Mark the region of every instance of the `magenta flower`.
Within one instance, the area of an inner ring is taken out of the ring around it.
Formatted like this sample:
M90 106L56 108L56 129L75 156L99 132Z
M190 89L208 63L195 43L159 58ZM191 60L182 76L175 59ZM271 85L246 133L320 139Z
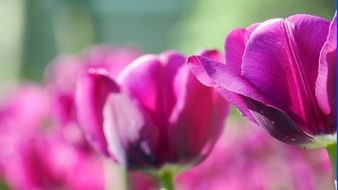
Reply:
M50 122L51 114L51 102L47 92L39 85L26 84L14 92L0 107L0 174L11 189L53 189L57 188L66 189L104 189L103 169L98 157L91 153L82 149L60 137L53 129Z
M110 72L114 76L133 60L141 54L139 51L133 48L121 48L110 47L107 45L99 45L89 49L80 55L63 55L54 60L47 68L45 74L45 80L51 100L51 107L53 108L51 111L51 121L55 127L65 139L84 148L89 150L91 149L86 142L78 126L75 109L75 85L78 77L85 71L90 68L104 68Z
M141 170L146 169L159 169L166 165L180 165L193 164L202 160L208 154L221 133L224 120L228 112L228 106L226 102L217 96L213 89L200 84L190 73L188 66L184 65L186 59L181 54L170 51L157 55L146 55L139 58L125 68L118 76L116 80L107 72L102 69L92 69L81 77L77 86L77 98L78 118L82 128L92 145L103 153L108 155L129 169Z
M0 105L0 135L8 133L17 133L18 139L20 134L23 137L31 134L40 129L41 126L47 121L49 116L51 112L50 100L47 91L37 84L30 83L26 83L11 92L7 92L8 97L3 98L3 100ZM6 135L0 139L0 147L2 141Z
M14 189L52 189L56 188L65 189L104 189L104 182L103 169L101 164L97 157L88 154L60 139L48 137L44 137L43 135L35 135L37 136L27 138L14 144L8 144L13 150L3 155L4 161L4 176L9 186Z
M225 65L218 60L212 59L201 56L191 56L188 62L192 67L192 71L200 81L209 86L213 86L248 119L265 128L272 136L286 143L309 147L323 147L336 141L336 113L335 109L336 103L335 97L336 89L335 73L336 63L336 16L330 25L329 21L318 17L300 14L283 19L272 19L259 24L255 24L245 29L239 28L230 32L225 41Z
M133 48L117 48L106 45L99 45L89 49L79 56L71 55L63 55L54 60L47 68L45 74L45 79L51 95L53 103L53 109L54 123L63 127L67 125L76 123L75 104L74 100L75 86L77 79L81 73L85 71L89 68L104 68L110 72L114 77L127 65L136 58L142 54L139 51Z

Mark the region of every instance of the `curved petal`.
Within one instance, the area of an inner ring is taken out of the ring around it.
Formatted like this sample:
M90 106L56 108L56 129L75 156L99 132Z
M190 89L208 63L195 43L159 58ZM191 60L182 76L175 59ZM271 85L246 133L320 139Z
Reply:
M181 162L191 162L192 158L195 161L199 161L207 155L222 132L224 126L224 122L229 110L229 106L227 102L216 93L214 89L203 85L191 73L188 65L184 65L179 71L174 81L175 89L178 100L170 119L171 125L168 129L168 135L172 138L168 138L173 149L176 150L176 154Z
M177 72L178 68L185 63L185 58L180 54L172 51L168 51L157 56L155 55L149 55L143 56L137 59L131 64L119 75L118 80L122 87L128 92L130 96L138 100L138 101L143 108L149 112L157 126L164 126L166 125L170 114L175 104L176 99L173 93L173 79Z
M157 146L161 146L159 139L157 127L153 124L147 115L138 105L135 101L131 99L125 94L121 92L122 93L111 93L109 96L104 109L104 133L107 138L107 141L109 146L109 150L119 163L130 169L146 169L153 168L157 166L159 167L161 163L158 162L157 156L154 151Z
M256 88L252 86L249 82L232 72L232 68L229 69L228 65L215 62L206 58L195 56L194 63L189 63L195 67L200 67L199 69L204 71L203 75L209 77L209 80L213 80L216 89L223 97L236 106L243 115L245 117L263 127L273 136L282 141L290 144L305 145L310 142L311 142L312 138L301 130L288 115L281 110L273 106L258 92Z
M117 85L110 77L105 74L101 74L100 71L95 70L91 70L89 73L82 75L79 79L77 83L76 94L76 98L77 114L79 123L84 133L86 138L93 147L98 151L103 153L104 155L109 156L109 153L107 149L107 143L104 136L103 131L103 108L107 97L111 92L115 92L119 91L119 87Z
M238 108L242 115L246 117L251 121L255 121L246 104L242 99L241 95L249 97L257 101L270 105L268 101L257 91L257 89L239 75L232 71L232 67L229 66L201 56L191 56L188 60L188 64L191 65L191 69L192 73L196 76L199 81L208 86L215 87L218 92L228 101L233 104Z
M336 14L331 23L329 33L326 41L320 53L318 73L316 84L316 94L317 100L322 109L325 114L336 115L336 60L337 34L336 30L337 26L336 19Z
M225 58L225 64L227 64L235 73L240 74L241 72L242 59L244 52L247 40L248 40L251 34L254 30L260 24L254 24L245 29L243 28L237 28L231 31L227 36L225 40L224 48Z
M122 70L135 59L141 55L140 51L134 48L130 47L112 47L106 44L102 44L91 48L87 51L83 57L83 62L90 68L103 68L108 70L110 74L111 77L115 79Z
M329 23L325 20L321 18L307 15L298 15L283 19L273 19L265 22L258 26L251 35L248 41L243 58L242 72L242 76L253 84L268 99L272 102L274 106L284 111L306 131L311 134L316 134L326 132L326 122L316 100L314 90L318 67L319 52L326 39Z
M263 104L250 98L244 96L242 97L249 109L255 119L259 125L266 129L272 136L279 140L289 144L299 145L304 146L311 142L312 138L303 131L294 123L292 119L287 116L283 111L277 109Z
M199 56L190 56L187 61L187 64L191 66L190 69L191 71L201 83L205 85L210 87L214 87L217 85L214 81L209 75L207 71L204 69L206 68L201 65L201 61L212 61L214 60L207 59L203 59L203 57ZM204 64L207 65L208 63ZM221 64L220 62L219 64Z
M197 55L199 55L203 57L208 57L206 58L212 59L219 62L222 62L224 59L223 55L217 50L213 49L209 49L211 50L204 50L200 51Z

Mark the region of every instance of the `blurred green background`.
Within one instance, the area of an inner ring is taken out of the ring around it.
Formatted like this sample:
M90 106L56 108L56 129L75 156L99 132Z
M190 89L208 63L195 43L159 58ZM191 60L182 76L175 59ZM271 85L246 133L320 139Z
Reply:
M2 27L0 38L0 61L2 68L0 72L0 85L5 86L21 79L38 80L42 79L44 67L58 55L64 53L78 53L82 50L96 43L111 43L115 45L127 44L135 46L147 53L158 53L166 49L171 48L179 50L186 55L191 54L203 48L217 48L221 50L226 33L234 27L245 27L255 22L259 22L274 17L284 17L299 13L307 13L331 19L335 11L335 0L286 0L282 1L272 0L171 0L167 1L157 0L0 0L0 23Z

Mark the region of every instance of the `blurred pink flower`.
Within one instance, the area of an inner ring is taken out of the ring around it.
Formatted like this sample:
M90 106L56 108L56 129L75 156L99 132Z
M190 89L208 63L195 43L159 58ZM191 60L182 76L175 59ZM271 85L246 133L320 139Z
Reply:
M45 74L45 81L52 100L52 121L55 126L65 138L74 143L85 147L85 143L81 133L79 130L76 115L74 95L75 95L75 84L80 74L90 68L104 68L110 71L113 76L120 71L134 59L142 54L139 51L133 48L111 47L107 45L99 45L89 49L79 56L71 55L63 55L59 57L47 67Z
M73 145L59 138L51 126L50 117L51 119L51 102L47 92L39 85L28 84L18 88L6 102L2 102L0 109L0 165L2 177L11 188L16 189L52 189L56 188L73 189L104 189L103 169L99 161L96 156Z
M5 178L11 188L16 189L79 189L97 190L104 189L104 184L103 169L100 162L93 156L91 156L62 140L51 137L43 137L43 135L25 139L27 141L22 141L12 148L16 149L12 153L5 156L6 163L4 167L5 169Z
M11 130L17 132L18 128L20 129L22 135L26 135L28 133L34 132L44 124L44 122L48 123L48 118L51 110L50 103L50 99L45 89L37 84L22 84L22 86L10 93L4 99L4 101L0 102L0 132L3 132L5 130Z
M90 68L104 68L110 71L113 77L114 76L133 60L142 54L138 50L131 48L116 48L103 45L99 45L89 49L79 56L65 55L58 57L46 70L45 75L47 86L55 99L55 113L57 122L61 125L64 125L75 120L74 101L75 84L80 74Z
M88 140L95 148L129 169L158 169L169 164L177 165L194 164L205 158L218 138L223 128L223 123L228 111L228 104L210 88L202 85L190 74L189 67L184 64L187 58L176 52L168 51L158 55L146 55L139 58L123 69L117 77L102 69L90 69L88 73L83 75L78 82L77 91L77 99L78 119Z

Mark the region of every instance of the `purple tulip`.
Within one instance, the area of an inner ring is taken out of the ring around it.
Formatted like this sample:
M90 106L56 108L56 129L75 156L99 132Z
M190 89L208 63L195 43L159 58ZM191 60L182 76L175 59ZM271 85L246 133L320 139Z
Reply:
M228 104L215 93L213 89L200 84L190 72L189 66L184 65L186 58L177 52L168 51L159 55L146 55L137 59L118 74L117 79L109 73L101 69L92 69L78 80L76 97L79 122L92 145L103 153L107 153L119 163L130 169L140 170L145 169L158 169L166 165L176 164L181 165L198 163L208 154L221 133L224 120L228 112Z
M271 19L259 24L255 24L245 29L239 28L230 32L225 41L225 65L221 61L200 56L191 56L188 62L192 67L192 71L202 83L216 88L222 96L239 109L243 116L263 127L274 137L286 143L309 147L323 147L336 141L336 118L335 103L336 83L335 79L336 57L336 16L330 25L329 21L318 17L300 14L283 19Z

